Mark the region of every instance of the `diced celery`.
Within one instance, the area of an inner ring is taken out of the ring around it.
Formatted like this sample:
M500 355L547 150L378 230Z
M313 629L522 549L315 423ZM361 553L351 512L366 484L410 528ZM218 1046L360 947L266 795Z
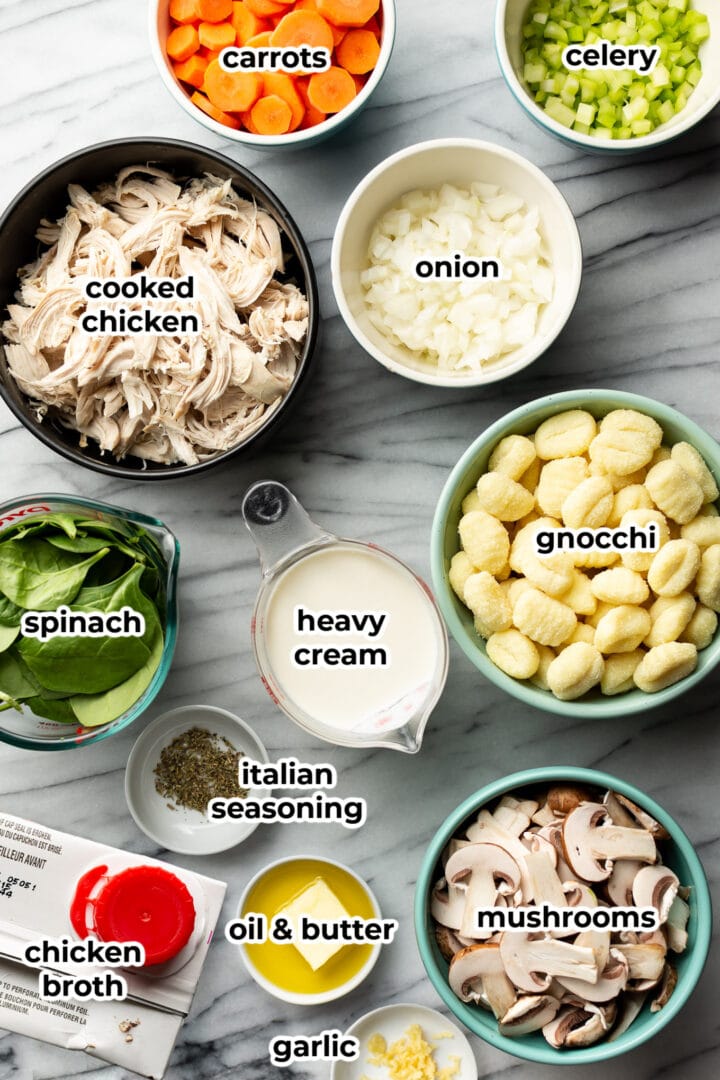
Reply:
M547 67L541 63L534 64L525 64L523 75L526 82L531 83L540 83L544 80L547 73Z
M662 88L671 84L671 74L663 63L658 63L650 74L650 79L653 85Z
M553 119L564 126L571 128L575 122L576 118L575 112L564 104L558 97L550 97L545 106L546 113Z
M674 107L671 102L663 102L658 106L657 115L660 123L666 123L674 117L675 113Z
M592 125L598 108L593 104L580 103L577 108L576 112L577 118L577 123L588 126Z
M652 121L644 119L634 121L631 125L631 129L634 135L645 135L650 133L653 129Z

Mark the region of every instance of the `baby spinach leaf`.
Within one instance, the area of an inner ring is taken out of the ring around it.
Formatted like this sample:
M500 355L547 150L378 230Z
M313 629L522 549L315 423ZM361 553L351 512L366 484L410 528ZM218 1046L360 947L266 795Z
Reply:
M37 695L41 689L40 685L12 646L10 649L0 654L0 692L13 699L20 700Z
M8 627L0 624L0 653L2 653L10 647L17 638L20 632L20 626Z
M11 601L30 610L48 611L72 602L81 588L89 569L106 555L109 549L104 548L83 560L68 552L61 551L40 538L29 537L23 540L11 540L0 544L0 589Z
M15 532L10 530L11 538L15 540L30 536L48 532L54 527L58 528L70 538L74 537L77 532L76 518L72 514L57 513L44 515L41 520L31 519L28 524L20 524Z
M126 681L103 694L72 696L70 703L79 722L86 727L98 727L115 720L133 706L148 688L162 660L164 641L162 632L158 631L152 645L150 654L144 666Z
M73 538L68 537L63 534L46 535L47 542L60 549L75 553L92 553L103 549L108 546L108 540L100 538L77 536Z
M38 696L26 699L25 705L30 708L34 715L60 723L77 724L78 720L69 699L48 699Z
M94 694L104 692L127 680L147 662L156 633L161 629L156 609L140 589L139 582L145 569L142 565L136 565L122 578L104 587L81 590L72 610L109 613L127 606L142 614L145 620L145 633L143 637L54 637L44 643L37 638L24 638L17 647L29 668L44 687L54 691Z
M15 604L0 592L0 625L12 627L20 625L24 609Z

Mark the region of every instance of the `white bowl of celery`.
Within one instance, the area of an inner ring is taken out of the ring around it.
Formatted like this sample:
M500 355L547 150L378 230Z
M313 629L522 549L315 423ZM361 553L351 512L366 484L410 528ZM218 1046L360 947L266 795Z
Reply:
M498 0L495 29L497 50L503 74L514 96L536 122L566 142L597 152L638 152L674 139L699 123L720 101L720 0ZM578 67L578 57L591 61L586 50L592 47L606 59L611 53L632 61L634 55L653 53L644 74L639 60L632 66L603 67L594 56L595 66ZM575 64L566 67L566 52L572 45L581 47L571 54Z

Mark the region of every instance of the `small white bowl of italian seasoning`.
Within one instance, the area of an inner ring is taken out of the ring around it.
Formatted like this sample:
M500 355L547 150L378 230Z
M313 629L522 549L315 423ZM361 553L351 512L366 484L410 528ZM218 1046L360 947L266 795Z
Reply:
M340 215L332 250L332 281L341 316L359 344L389 370L421 383L446 387L478 386L501 380L525 368L546 351L561 332L574 308L582 277L582 251L575 219L561 192L535 165L509 150L490 143L466 139L448 139L413 145L382 162L354 190Z
M148 725L133 746L126 768L125 791L128 807L135 822L144 833L167 850L180 854L209 855L227 850L247 839L257 826L257 821L232 820L210 821L206 813L207 803L213 798L251 797L255 799L267 798L273 793L267 789L244 791L239 786L239 761L242 756L268 764L269 754L251 727L230 712L211 706L193 705L166 712Z

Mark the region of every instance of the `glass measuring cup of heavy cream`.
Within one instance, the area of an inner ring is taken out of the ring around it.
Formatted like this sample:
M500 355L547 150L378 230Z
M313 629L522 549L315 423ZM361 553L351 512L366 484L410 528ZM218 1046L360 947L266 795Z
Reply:
M254 484L243 498L243 517L259 551L263 578L252 621L252 640L257 665L270 696L291 719L315 736L332 743L349 746L381 746L410 753L419 751L426 723L444 688L448 665L448 643L445 627L429 588L412 570L391 554L371 544L337 537L314 523L292 493L282 484L267 481Z

